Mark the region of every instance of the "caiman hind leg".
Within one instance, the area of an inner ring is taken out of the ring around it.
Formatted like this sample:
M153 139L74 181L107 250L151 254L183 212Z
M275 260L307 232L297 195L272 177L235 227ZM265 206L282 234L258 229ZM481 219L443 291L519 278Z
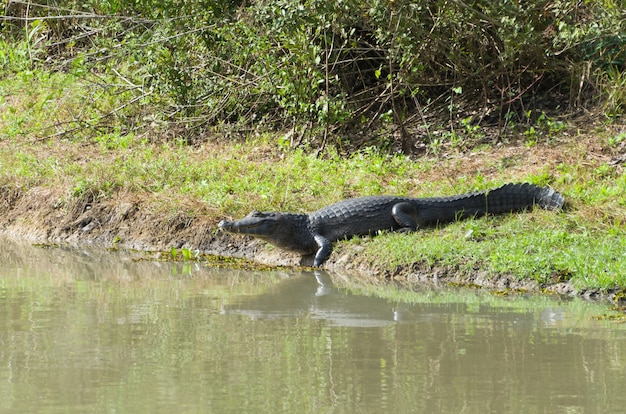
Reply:
M391 212L392 216L394 220L400 227L397 231L402 232L412 232L417 230L418 226L417 218L418 214L417 209L414 205L408 202L401 202L394 205Z

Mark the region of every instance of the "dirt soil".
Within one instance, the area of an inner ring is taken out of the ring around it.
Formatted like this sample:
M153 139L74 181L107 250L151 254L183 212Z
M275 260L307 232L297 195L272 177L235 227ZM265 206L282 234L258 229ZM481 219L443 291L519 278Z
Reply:
M119 192L105 198L88 192L78 199L68 197L66 188L37 187L26 190L0 186L0 234L35 242L124 248L155 252L169 251L172 247L198 250L204 254L243 258L270 266L292 266L311 265L312 258L301 258L297 255L281 251L249 237L225 234L217 230L218 216L199 201L184 201L175 212L169 211L153 196ZM570 284L556 282L550 285L541 285L534 281L518 280L510 275L502 275L496 278L477 269L470 274L464 273L453 267L432 267L420 262L395 269L378 269L359 255L358 245L340 244L324 267L339 277L377 285L392 281L410 287L416 284L450 284L492 289L505 292L518 290L573 295L594 299L602 298L611 300L615 295L610 292L589 291L577 292ZM503 173L497 165L511 158L522 159L525 171L539 170L549 164L555 165L560 162L568 162L570 157L579 159L582 150L590 163L611 162L612 155L588 142L580 141L576 146L563 151L563 147L541 146L531 149L524 146L505 146L489 151L489 157L495 162L486 162L482 155L474 162L472 157L467 155L451 156L446 169L451 176L455 176L454 168L462 168L466 173L478 170L487 178L499 176ZM515 170L522 167L512 166L506 173L515 176L524 172Z

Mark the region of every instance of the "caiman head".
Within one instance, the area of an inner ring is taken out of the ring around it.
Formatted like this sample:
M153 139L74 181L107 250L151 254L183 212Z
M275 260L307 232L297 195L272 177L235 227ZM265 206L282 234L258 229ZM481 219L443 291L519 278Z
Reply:
M309 253L316 250L317 246L314 239L307 230L308 216L304 214L295 214L275 212L261 212L255 210L241 220L233 221L221 221L218 226L223 231L248 235L264 240L278 247L288 250L296 251L304 253Z

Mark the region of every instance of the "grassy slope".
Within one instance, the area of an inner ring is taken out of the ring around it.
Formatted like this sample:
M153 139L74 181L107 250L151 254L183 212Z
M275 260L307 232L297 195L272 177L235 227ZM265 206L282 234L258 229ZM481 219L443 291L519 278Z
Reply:
M366 151L344 158L331 151L319 157L300 151L281 150L276 144L281 138L270 135L250 137L247 142L215 140L200 146L155 143L154 137L116 132L115 128L105 133L90 130L88 139L81 130L74 135L55 136L56 126L90 110L81 103L94 92L69 74L23 71L4 75L0 81L0 185L26 189L36 186L54 187L65 198L77 197L86 191L95 191L102 197L115 197L123 193L157 198L169 209L181 209L198 201L207 204L215 221L224 216L238 217L253 209L302 211L313 210L346 197L382 193L418 196L446 195L492 187L508 181L525 181L552 186L565 194L570 209L560 214L544 211L460 222L438 229L428 229L412 235L394 235L339 243L338 252L365 249L358 255L361 263L384 272L421 263L452 266L462 271L483 270L493 275L504 273L545 282L570 281L579 288L626 288L626 179L621 166L610 161L625 148L624 131L619 125L589 126L587 130L564 129L547 137L534 135L532 145L526 143L481 148L470 154L453 147L437 155L412 159ZM118 104L113 101L103 103L99 110L103 114Z

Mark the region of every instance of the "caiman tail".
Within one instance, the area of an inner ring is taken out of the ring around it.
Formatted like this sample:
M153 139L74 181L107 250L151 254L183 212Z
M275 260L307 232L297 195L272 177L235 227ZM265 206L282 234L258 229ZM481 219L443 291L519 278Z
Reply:
M542 187L527 183L507 184L491 190L448 197L439 197L422 199L422 203L428 205L428 209L420 209L421 216L419 221L424 224L435 222L443 222L488 214L500 214L526 210L535 205L548 210L560 210L564 204L564 199L561 194L549 187Z
M551 188L547 187L541 187L527 183L519 184L507 184L492 190L485 192L486 212L489 214L498 214L522 210L535 205L548 210L557 210L562 208L564 203L564 199L562 195Z

